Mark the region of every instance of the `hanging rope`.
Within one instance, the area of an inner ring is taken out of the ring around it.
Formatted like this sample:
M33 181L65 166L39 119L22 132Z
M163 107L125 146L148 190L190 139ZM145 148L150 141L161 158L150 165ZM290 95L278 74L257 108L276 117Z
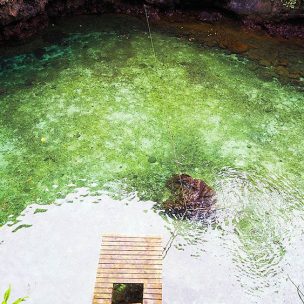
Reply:
M179 180L181 188L182 190L183 184L182 185L181 175L182 173L179 166L181 163L178 159L176 149L176 145L174 139L173 133L170 126L169 125L167 120L164 120L166 128L170 137L171 147L173 151L174 161L176 168L179 173ZM154 45L149 19L148 13L145 3L143 6L144 8L147 24L151 46L156 63L157 62L157 58ZM178 227L176 227L173 232L171 236L163 250L163 259L165 258L175 239L178 235ZM182 191L182 199L184 206L185 211L180 219L181 221L185 218L187 211L187 206L184 191Z
M152 36L151 31L149 20L148 14L147 11L145 3L143 6L144 8L146 18L147 22L148 29L149 33L149 37L151 42L151 45L153 52L155 60L156 62L157 60L157 59L154 46L153 40Z

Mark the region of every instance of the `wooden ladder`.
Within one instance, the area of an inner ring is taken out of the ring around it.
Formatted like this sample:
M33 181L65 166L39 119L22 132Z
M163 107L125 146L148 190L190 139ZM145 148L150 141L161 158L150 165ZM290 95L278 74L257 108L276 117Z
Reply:
M116 235L104 235L102 238L102 244L98 267L93 300L92 304L112 304L113 284L128 283L132 283L143 284L144 288L143 293L143 304L162 304L162 241L161 237L155 236L140 236L140 237Z

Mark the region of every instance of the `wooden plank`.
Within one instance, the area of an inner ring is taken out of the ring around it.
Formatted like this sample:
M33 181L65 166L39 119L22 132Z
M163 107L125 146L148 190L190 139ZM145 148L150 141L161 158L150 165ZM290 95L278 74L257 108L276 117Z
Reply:
M162 289L162 284L160 283L161 284L148 283L146 284L145 284L144 288L151 289Z
M162 259L162 257L158 255L144 255L146 256L138 255L130 255L110 254L102 254L100 258L102 263L102 259L109 260L118 260L116 259L125 260L151 260L158 261Z
M155 278L151 279L152 278L147 279L123 278L96 278L96 282L103 283L103 282L108 283L113 283L111 284L118 283L144 283L142 284L151 283L161 283L162 281L162 280L158 278L156 280Z
M157 278L161 278L161 274L140 274L132 273L134 274L124 273L97 273L97 278L113 278L122 279L126 278L147 279L151 278L152 279Z
M160 295L162 294L162 290L161 288L159 289L153 289L145 288L144 291L145 294L160 294Z
M131 242L119 241L103 241L102 243L102 247L107 246L122 246L131 247L135 246L142 247L149 247L153 246L162 247L162 245L161 241L153 242L149 242L135 241Z
M102 239L102 241L112 241L129 242L134 242L134 241L138 242L142 242L151 243L156 242L161 243L161 238L157 237L125 237L115 236L111 237L103 236Z
M143 298L146 299L162 300L162 295L161 293L159 294L160 293L156 294L154 293L152 294L144 293Z
M93 304L111 304L112 301L108 299L93 299Z
M142 235L127 235L127 236L123 234L119 234L115 233L116 234L104 234L102 235L102 239L105 238L113 238L111 239L118 238L124 238L122 239L131 238L136 238L153 239L162 239L162 237L158 235L148 235L150 236Z
M162 300L147 299L144 299L143 302L143 304L162 304Z
M162 265L160 264L138 264L122 263L118 264L112 263L108 263L104 264L99 264L99 269L112 269L110 270L119 269L135 269L152 270L160 270L162 269Z
M96 280L95 284L95 288L108 288L113 289L113 283L107 282L97 282Z
M162 284L160 283L151 283L147 282L149 283L145 283L144 288L147 289L151 290L155 289L156 290L160 289L161 291L162 287ZM102 282L96 282L96 283L95 287L100 288L112 289L113 285L112 283Z
M99 265L112 264L115 262L126 265L162 265L162 260L158 259L139 259L135 260L134 258L132 259L127 260L125 259L111 259L105 258L107 259L102 259L99 261Z
M138 246L138 244L136 244L136 246L114 245L105 245L102 247L102 251L123 251L158 251L158 252L162 251L162 247L160 246L150 245L152 246Z
M104 294L112 294L113 286L111 283L109 287L101 287L97 286L97 285L96 283L94 290L95 293ZM151 292L148 293L154 293L152 292L150 291L156 290L158 289L147 289Z
M162 272L161 270L153 269L146 269L138 268L132 269L126 268L128 269L123 268L117 269L107 269L99 268L97 272L99 274L103 273L114 274L152 274L161 274Z
M151 295L160 295L161 297L162 291L161 289L153 289L145 288L144 293L147 298L154 297ZM95 293L99 295L111 295L113 289L111 288L101 288L95 287ZM96 295L95 296L96 298Z
M110 299L111 301L112 297L112 292L110 293L105 294L107 293L98 293L100 292L96 293L94 296L94 299Z
M102 249L101 253L101 257L105 255L127 255L146 256L155 256L161 258L162 256L159 250L148 251L128 250L106 250L106 251Z
M150 247L153 246L162 247L163 245L161 241L149 241L147 242L142 240L126 241L112 241L108 240L101 243L105 245L106 246L129 246L127 247L135 246L139 246L141 247L146 246Z

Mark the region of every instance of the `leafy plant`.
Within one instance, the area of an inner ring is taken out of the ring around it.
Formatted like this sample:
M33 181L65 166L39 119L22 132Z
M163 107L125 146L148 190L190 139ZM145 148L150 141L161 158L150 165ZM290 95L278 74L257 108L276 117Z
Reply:
M8 303L10 296L11 292L11 288L9 285L9 287L4 294L3 300L1 304L10 304ZM25 301L27 297L22 297L24 298L20 298L14 301L12 304L20 304L20 303Z

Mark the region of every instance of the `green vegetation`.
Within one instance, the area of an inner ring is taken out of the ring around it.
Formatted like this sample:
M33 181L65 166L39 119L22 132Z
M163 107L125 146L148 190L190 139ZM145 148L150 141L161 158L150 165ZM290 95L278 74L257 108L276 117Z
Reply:
M291 87L281 85L275 80L264 80L263 73L257 74L255 66L221 52L201 48L164 35L154 35L158 61L151 54L150 43L146 33L135 29L125 36L116 26L107 32L93 32L71 35L64 46L48 46L40 59L29 53L5 59L0 79L7 94L1 95L0 162L0 222L5 224L10 214L17 215L30 203L48 203L67 194L77 187L94 185L92 190L102 188L122 196L125 192L136 190L142 199L162 200L166 193L165 182L170 176L180 171L202 178L212 185L216 185L223 168L232 167L240 171L253 172L256 178L271 174L279 184L282 176L302 189L303 185L299 177L303 147L297 143L304 126L301 117L303 109L303 95Z
M9 304L9 300L11 292L11 287L9 287L4 294L2 304ZM27 300L25 299L28 297L22 297L24 298L20 298L11 303L12 304L19 304Z

